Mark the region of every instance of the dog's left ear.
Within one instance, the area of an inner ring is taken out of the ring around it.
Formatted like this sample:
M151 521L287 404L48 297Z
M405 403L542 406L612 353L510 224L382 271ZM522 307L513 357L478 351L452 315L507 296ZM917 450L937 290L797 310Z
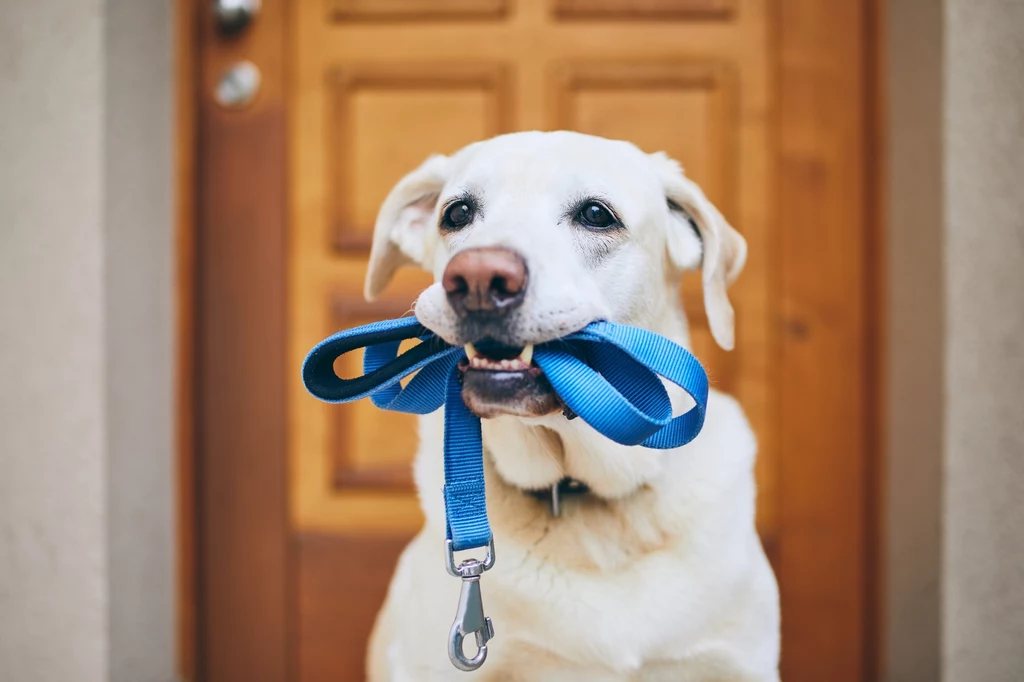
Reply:
M679 270L694 269L701 264L705 307L712 336L723 349L731 351L734 346L734 312L726 291L739 275L745 263L747 250L746 241L725 219L694 182L686 177L679 163L662 152L649 155L664 186L669 209L675 220L667 235L668 260Z
M391 191L383 203L377 217L364 287L364 295L369 300L373 300L391 280L396 270L404 264L415 263L429 269L436 232L431 221L440 193L444 186L449 159L441 154L430 157L417 168L401 179Z

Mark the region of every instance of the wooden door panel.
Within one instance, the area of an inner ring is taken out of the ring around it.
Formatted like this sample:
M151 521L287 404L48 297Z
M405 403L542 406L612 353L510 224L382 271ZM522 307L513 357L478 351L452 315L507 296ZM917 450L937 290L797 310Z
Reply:
M472 142L506 132L506 114L510 106L505 74L500 66L465 64L435 64L410 63L385 66L352 65L339 68L327 80L332 106L328 133L333 139L330 158L334 244L339 248L365 256L369 246L377 210L394 184L431 154L452 152Z
M403 269L379 302L363 302L362 285L376 211L395 181L426 158L502 132L529 129L568 129L631 140L649 152L663 150L679 160L749 243L748 267L730 293L736 312L737 350L727 354L713 343L704 317L699 273L684 279L681 295L691 323L694 352L708 367L712 385L738 397L759 439L757 525L779 574L783 603L784 668L787 682L860 679L865 621L865 449L871 438L861 428L871 391L865 334L867 261L863 177L864 7L860 0L836 0L827 11L809 0L264 0L262 14L242 36L228 39L202 24L199 116L197 416L201 680L316 682L362 679L366 640L397 555L423 522L408 466L415 450L415 418L378 411L367 403L332 407L308 397L298 371L310 346L338 329L405 314L431 276ZM263 90L250 108L230 112L218 108L208 95L226 63L252 58L264 72ZM361 358L354 354L335 368L342 375L357 373Z
M732 11L735 4L733 0L553 0L553 10L557 16L569 18L592 18L634 20L639 19L678 18L726 18Z
M279 682L353 682L365 680L364 661L367 642L377 612L384 599L390 576L386 567L393 566L410 536L398 534L383 538L348 537L313 532L300 534L294 544L297 559L296 592L296 618L292 640L295 644L295 676Z
M287 461L282 455L286 445L287 379L295 374L287 355L289 321L286 314L287 220L286 196L288 143L285 132L286 100L284 66L286 62L285 5L273 0L265 2L260 20L269 30L253 32L235 41L221 40L211 19L210 4L194 2L195 40L202 48L195 75L198 115L195 210L195 430L197 538L197 665L201 679L219 682L280 682L290 676L287 642L291 600L288 512L285 487ZM260 64L263 76L260 96L245 110L225 110L210 97L227 66L242 58Z
M503 16L512 0L328 0L327 4L330 19L337 21L382 20L412 20L485 18Z

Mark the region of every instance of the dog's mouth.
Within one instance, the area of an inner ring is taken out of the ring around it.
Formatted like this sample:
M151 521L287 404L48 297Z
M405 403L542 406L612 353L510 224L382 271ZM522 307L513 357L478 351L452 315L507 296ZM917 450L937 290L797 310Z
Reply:
M533 361L534 344L523 346L511 346L489 338L465 345L467 359L460 363L459 368L462 374L462 397L467 406L480 417L492 417L504 414L519 416L540 416L559 410L560 406L557 396L541 370Z

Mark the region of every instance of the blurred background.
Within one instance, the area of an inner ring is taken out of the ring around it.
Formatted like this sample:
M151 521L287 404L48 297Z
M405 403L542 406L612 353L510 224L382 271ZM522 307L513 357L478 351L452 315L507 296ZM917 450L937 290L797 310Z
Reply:
M403 314L428 277L404 271L379 302L364 303L360 291L375 210L392 185L430 153L448 153L474 140L523 129L571 129L621 139L676 157L749 242L750 262L731 293L737 314L737 349L725 354L710 341L697 278L681 287L698 354L716 386L739 397L758 435L758 528L781 585L784 677L786 682L1024 680L1024 461L1024 198L1024 3L1013 0L530 0L3 0L0 25L0 681L313 682L362 679L365 641L398 553L421 522L408 464L415 448L414 422L361 405L328 408L304 395L298 370L306 349L336 329Z

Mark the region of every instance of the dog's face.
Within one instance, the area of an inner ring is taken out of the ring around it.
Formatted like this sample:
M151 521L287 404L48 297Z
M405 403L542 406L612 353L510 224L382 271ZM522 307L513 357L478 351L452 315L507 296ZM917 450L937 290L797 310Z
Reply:
M436 282L417 299L415 311L420 322L450 343L465 346L470 360L463 364L463 397L472 410L484 418L497 415L540 416L560 408L557 398L532 359L533 346L572 333L598 318L650 327L676 292L680 271L703 265L705 302L711 330L720 346L733 347L733 314L725 290L744 265L746 242L731 228L694 183L685 178L678 164L661 154L647 155L629 143L564 132L531 132L503 136L468 146L450 157L434 156L398 183L384 203L377 221L366 286L367 297L377 296L399 266L412 261L434 272Z

